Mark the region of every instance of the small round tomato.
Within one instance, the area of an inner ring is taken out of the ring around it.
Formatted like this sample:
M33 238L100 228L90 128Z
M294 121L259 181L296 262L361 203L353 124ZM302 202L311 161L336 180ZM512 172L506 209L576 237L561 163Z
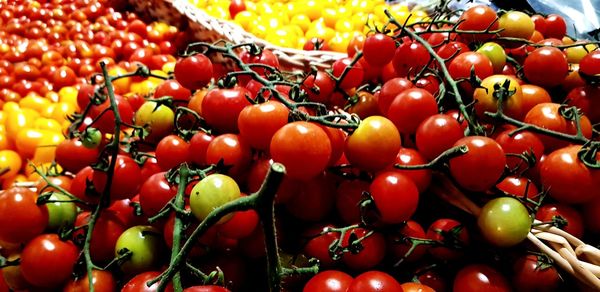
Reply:
M431 116L438 114L438 106L434 96L426 90L419 88L411 88L403 91L394 98L385 116L392 121L400 133L407 134L414 134L422 121Z
M146 139L153 141L157 141L172 131L174 127L174 121L175 115L172 109L164 105L160 105L154 101L149 100L140 106L135 115L135 126L141 126L148 127L149 134Z
M429 226L426 234L428 239L437 241L442 245L438 246L433 246L428 249L428 252L437 259L448 260L454 260L460 258L464 253L464 249L470 242L470 236L466 227L464 226L458 221L451 219L442 218L435 221Z
M401 285L402 288L404 292L434 292L436 291L432 288L426 285L420 283L410 282L406 282Z
M476 88L473 94L473 100L476 101L475 106L476 113L481 118L485 118L485 112L494 113L498 111L498 105L499 96L502 96L502 104L501 104L503 112L510 117L520 119L525 113L521 112L523 96L521 87L517 79L510 76L502 75L493 75L486 78L481 82L480 87Z
M206 164L216 164L221 163L230 168L227 169L226 173L236 178L242 176L249 167L252 159L252 151L250 147L244 139L238 135L234 134L223 134L214 138L209 144L206 151Z
M508 247L513 246L523 241L527 236L531 228L532 220L528 212L527 208L516 199L511 197L502 197L491 200L484 205L478 218L477 222L481 232L485 239L492 244L499 247Z
M357 129L347 137L344 153L349 162L354 166L366 171L378 171L393 163L395 157L396 157L401 146L400 134L392 122L386 118L381 116L371 116L362 121Z
M382 33L377 33L366 38L363 49L363 55L367 62L372 65L378 67L382 66L388 63L393 59L396 48L395 40L389 36Z
M600 88L592 85L588 85L574 88L568 93L566 99L568 104L572 106L576 106L589 118L591 123L595 124L600 122Z
M156 283L148 287L146 283L151 280L157 278L162 273L155 271L147 271L149 272L144 272L137 275L127 282L122 288L121 292L158 292L159 283ZM174 292L172 283L168 283L166 287L165 292Z
M567 30L567 26L565 21L563 17L559 15L555 14L551 14L546 16L545 21L545 25L544 36L547 38L551 38L562 39L565 35Z
M126 227L116 212L109 210L103 210L96 222L92 234L92 238L90 244L90 253L92 260L99 262L108 262L113 259L115 246L119 237L126 229ZM86 224L88 224L91 216L90 212L81 212L77 217L75 224L76 227L81 227L77 231L73 233L73 240L76 241L80 240L85 237L87 230Z
M150 270L157 264L161 258L161 248L163 248L163 238L159 231L153 227L149 226L134 226L124 231L119 237L115 246L114 255L118 256L127 250L132 252L131 256L129 259L122 263L120 267L122 271L128 274L135 274Z
M199 220L203 220L215 209L227 203L237 199L241 196L240 190L235 180L228 176L220 174L212 174L199 181L193 188L190 197L190 205L192 214ZM232 213L229 215L224 217L218 222L223 223L232 218Z
M345 252L342 257L342 261L350 268L354 270L368 270L374 267L384 259L385 255L385 240L382 234L378 232L374 232L368 236L369 231L363 228L357 228L347 231L341 241L342 247L348 247L356 243L350 239L355 239L364 238L359 243L362 247L358 253L352 252Z
M524 177L518 176L507 176L500 182L496 186L496 188L505 194L518 198L518 199L527 201L526 205L530 207L534 207L535 206L534 202L538 202L540 198L539 196L540 194L537 186L530 180Z
M347 292L395 292L404 291L400 283L390 275L386 273L378 271L368 271L357 276L352 282L348 288Z
M427 118L421 122L416 131L416 144L417 148L422 155L429 160L432 160L445 151L449 149L460 139L464 137L464 132L461 126L457 120L449 115L445 114L437 114Z
M290 123L279 129L273 136L270 146L270 152L274 161L282 163L286 168L286 175L294 179L307 180L314 177L323 172L328 164L332 150L331 143L326 132L322 128L315 124L300 121ZM312 149L308 152L304 149Z
M460 146L464 145L469 149L467 153L451 159L449 163L451 174L460 186L472 191L484 191L494 186L503 174L506 162L505 154L501 146L495 141L489 138L481 136L470 136L461 139L456 142L454 146Z
M346 74L344 75L342 79L338 81L339 87L346 90L352 88L356 87L362 83L364 76L364 70L362 66L357 62L354 64L352 64L352 59L348 58L343 58L335 61L332 65L332 75L337 78L342 77L342 73L349 67Z
M499 32L499 36L505 37L509 37L525 39L529 39L533 33L535 28L534 23L530 16L522 12L518 11L509 11L500 16L498 20L498 28L503 30Z
M316 227L312 227L304 231L302 235L307 241L303 248L303 253L308 257L318 259L322 267L331 267L336 263L330 253L330 246L336 241L340 239L340 233L336 232L328 232L328 228L334 227L330 225L321 226L319 225Z
M567 77L569 66L565 55L558 49L554 47L545 46L536 49L527 56L523 64L523 71L525 76L530 83L544 87L552 87L558 85Z
M68 202L70 199L70 197L64 194L57 192L53 192L49 199L50 201L54 201L56 202L45 203L48 211L48 228L52 230L59 230L62 228L73 226L77 215L77 208L74 202Z
M115 167L109 192L111 200L119 200L133 197L137 193L142 182L141 179L141 169L137 163L129 156L118 154L116 160ZM94 170L92 177L93 184L96 190L101 193L105 190L108 177L107 172L98 170Z
M157 86L154 92L154 98L159 98L163 97L168 96L172 97L174 102L188 102L191 97L191 91L183 86L176 80L167 80Z
M600 170L589 168L579 159L578 154L582 147L581 145L574 145L562 148L550 153L542 163L540 170L541 183L545 188L549 189L549 195L553 198L560 202L569 204L586 203L600 196ZM596 155L596 159L600 159L600 153Z
M182 163L187 161L189 156L189 152L190 144L178 136L176 135L168 135L161 139L159 143L156 146L155 154L157 161L159 165L163 171L167 171L172 168L178 167Z
M453 79L466 79L459 84L461 88L470 93L473 91L473 87L468 80L472 75L472 71L480 79L484 79L487 77L492 75L494 71L493 64L487 56L478 52L464 52L455 57L450 63L448 67L448 71Z
M27 243L21 254L20 261L21 272L24 278L30 283L37 287L50 288L55 288L62 284L71 276L79 254L78 248L70 241L62 241L57 234L44 234L36 237Z
M92 272L92 279L94 291L101 292L110 292L115 291L117 285L115 280L111 272L102 270L98 270L94 269ZM63 292L81 292L90 290L88 277L86 273L85 275L71 281L63 288Z
M238 211L234 213L230 220L220 225L219 224L218 233L229 238L238 239L246 237L252 234L252 233L259 225L259 217L256 211L251 209L246 211Z
M159 213L164 208L166 204L174 198L177 192L177 186L174 186L169 183L166 178L166 172L160 172L155 174L154 174L144 181L140 188L139 195L140 205L143 212L146 216L151 217Z
M528 113L531 108L538 104L543 103L548 103L552 102L550 95L545 89L539 86L531 84L523 84L521 86L523 97L521 106L521 110L524 115Z
M389 254L393 257L392 260L395 263L401 260L408 262L414 262L422 258L427 251L427 246L423 245L419 245L410 251L413 247L413 243L412 239L423 240L427 239L426 233L422 227L418 222L412 220L408 220L397 229L392 230L392 232L387 235L387 243L386 248Z
M497 43L493 42L487 42L477 49L476 51L487 56L492 63L494 71L494 73L501 73L506 63L506 59L507 55L503 47Z
M357 179L355 180L345 180L340 183L336 191L336 208L339 216L345 224L355 224L360 222L360 201L362 197L362 193L368 191L370 186L369 182Z
M301 86L301 87L308 95L308 100L314 102L323 103L327 103L329 100L331 95L334 91L335 87L335 82L326 72L322 71L317 71L315 75L308 75Z
M416 186L412 180L406 176L395 171L382 172L376 176L371 184L369 191L377 209L377 213L381 222L388 224L398 224L409 219L416 210L419 198L419 192Z
M331 270L328 271L324 271L317 274L310 279L303 288L303 292L346 292L354 279L349 275L341 271Z
M251 94L246 88L237 86L229 89L225 88L224 89L214 88L208 91L208 92L202 101L202 116L205 120L207 124L222 133L234 133L238 132L238 118L240 114L245 107L250 105L248 98Z
M428 51L421 43L414 41L408 41L403 43L396 49L392 63L393 67L396 73L399 77L405 77L410 74L411 77L416 75L428 64L431 57Z
M174 72L175 77L181 85L190 90L194 90L203 88L209 83L213 76L213 68L212 63L209 58L201 54L197 54L195 55L179 59L175 65Z
M507 292L512 290L508 282L502 274L490 266L481 264L472 264L462 268L455 277L453 287L453 291L475 292L478 291L488 291Z
M289 109L283 104L277 101L271 100L263 103L246 106L240 113L238 119L238 127L240 132L240 136L244 138L252 148L267 151L269 148L271 140L276 131L288 123Z
M492 31L498 29L497 14L492 8L486 5L476 5L463 12L458 20L459 24L457 27L459 30L474 31L486 31L484 30ZM486 39L492 38L493 34L460 34L459 32L460 37L470 42L478 41L480 42Z
M2 174L0 174L0 179L6 179L14 176L18 173L22 166L22 159L18 153L12 150L8 150L0 150L0 169L2 170Z
M522 158L513 156L514 155L520 155L526 153L533 154L536 160L536 163L540 161L541 157L544 153L544 145L540 139L534 133L527 131L521 131L511 136L513 129L508 129L501 132L496 136L495 140L502 148L507 156L506 158L507 166L512 169L516 168L522 170L523 170L527 167L527 163Z
M94 121L92 125L104 133L113 133L115 129L115 122L116 118L114 113L112 110L111 102L108 97L102 104L92 106L89 112L90 116ZM133 122L134 112L127 99L120 95L114 95L117 106L117 110L120 118L123 123L130 124ZM121 129L125 129L126 125L121 125Z
M414 86L414 84L406 78L396 77L385 82L382 86L379 95L378 100L378 106L381 113L387 113L388 109L396 96L405 90Z
M549 263L545 260L536 255L529 254L518 257L513 266L512 285L519 291L558 291L561 284L562 280L556 268L553 264Z
M56 154L55 158L57 163L66 170L73 173L77 173L88 165L90 165L96 162L98 158L99 152L98 148L86 148L78 138L73 139L67 139L62 141L56 148Z
M45 205L36 205L37 196L36 193L27 188L13 187L5 191L0 197L0 240L4 242L15 243L25 243L42 233L46 227L49 219L48 215L48 211Z
M543 222L547 222L552 221L555 217L559 217L564 219L565 226L558 226L559 228L564 230L574 236L578 238L582 238L584 234L583 218L579 211L568 205L564 204L543 204L538 210L535 215L535 218Z

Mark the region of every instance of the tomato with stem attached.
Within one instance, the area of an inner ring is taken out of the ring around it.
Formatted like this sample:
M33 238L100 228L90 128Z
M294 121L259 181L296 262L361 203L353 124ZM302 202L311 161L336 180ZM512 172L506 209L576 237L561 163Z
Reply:
M241 194L239 187L235 181L231 177L221 174L211 174L198 182L193 188L190 197L190 205L192 214L199 220L204 220L211 212L227 203L240 198ZM229 214L221 219L218 223L223 223L230 219L234 214Z
M396 292L403 291L401 284L393 277L385 272L377 271L367 271L357 276L352 282L348 288L347 292Z
M303 289L303 292L346 292L353 280L352 276L351 276L344 272L335 270L331 270L327 271L323 271L313 276L306 284Z
M37 287L50 288L55 288L64 283L71 275L79 255L79 251L73 242L61 240L57 234L43 234L36 237L26 244L21 254L20 260L21 272L24 278L30 283Z
M495 185L502 175L504 171L506 160L505 154L502 148L497 142L490 138L482 136L471 136L460 139L456 142L454 146L466 146L468 153L450 159L450 173L460 186L472 191L484 191Z
M0 197L0 240L4 242L15 243L25 243L42 233L46 227L49 219L46 205L36 205L37 197L36 193L29 189L20 187L13 187L5 191Z
M346 138L346 143L344 153L350 163L360 169L367 171L377 171L383 169L392 163L401 147L401 140L399 132L390 120L381 116L372 116L363 120L355 131Z

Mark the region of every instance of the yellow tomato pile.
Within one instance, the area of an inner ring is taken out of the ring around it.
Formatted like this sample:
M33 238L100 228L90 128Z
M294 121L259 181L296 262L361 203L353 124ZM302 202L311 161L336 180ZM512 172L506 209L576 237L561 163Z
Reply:
M381 28L387 19L384 10L388 9L400 23L420 21L424 20L427 16L426 12L417 8L410 11L407 5L387 5L384 0L352 0L348 1L334 0L299 0L283 1L267 0L261 1L245 0L245 10L237 13L232 17L229 8L232 1L228 0L189 0L197 7L206 11L209 15L222 19L232 20L245 30L277 46L302 49L307 41L313 38L318 38L323 40L330 50L340 52L346 52L349 42L357 35L364 35L370 30L366 25Z

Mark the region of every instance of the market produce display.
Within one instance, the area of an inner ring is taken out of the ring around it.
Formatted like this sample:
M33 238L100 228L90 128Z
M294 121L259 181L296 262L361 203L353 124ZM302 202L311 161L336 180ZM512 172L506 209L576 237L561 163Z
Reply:
M497 11L483 4L456 11L442 5L410 13L407 6L388 6L381 1L324 1L318 10L315 1L263 2L241 1L196 1L192 3L213 16L238 22L243 28L281 46L325 45L346 55L327 67L285 71L276 54L253 43L193 41L192 34L164 22L149 22L110 1L82 0L0 4L0 88L2 104L0 142L0 291L564 291L600 290L600 250L596 249L600 227L596 219L600 204L600 140L600 52L598 42L573 39L565 34L567 24L560 15L531 15L518 11ZM218 60L227 60L234 68L226 71ZM269 27L269 33L260 34L260 27ZM374 21L362 21L371 12Z

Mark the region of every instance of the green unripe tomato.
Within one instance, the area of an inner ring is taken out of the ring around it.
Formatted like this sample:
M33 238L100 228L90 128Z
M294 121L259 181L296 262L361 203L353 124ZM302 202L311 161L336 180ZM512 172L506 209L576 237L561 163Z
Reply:
M221 174L211 174L196 184L193 188L190 197L190 206L192 214L201 221L207 217L209 213L221 206L240 197L241 195L239 187L235 181L235 180L228 176ZM227 221L231 218L231 214L222 218L218 223L223 223Z
M97 148L100 144L102 138L102 134L98 129L90 127L85 130L80 137L83 146L89 149L93 149Z
M489 58L492 63L494 72L496 73L500 73L505 65L507 56L505 51L503 47L498 44L494 42L487 42L480 47L476 51L483 54Z
M48 225L49 230L58 230L63 227L68 227L73 226L77 216L77 206L72 202L50 202L46 204L49 218ZM71 199L68 196L61 193L54 192L49 198L50 201L67 201Z
M163 247L163 236L158 230L151 226L134 226L124 231L117 240L115 247L115 256L119 256L126 249L132 252L132 256L121 265L121 270L127 274L136 274L156 268L156 264L158 264L162 255L161 251Z
M527 236L531 228L532 219L526 207L521 202L514 198L508 197L500 197L492 200L485 204L477 221L479 228L484 238L492 244L499 247L508 247L513 246L523 241Z

